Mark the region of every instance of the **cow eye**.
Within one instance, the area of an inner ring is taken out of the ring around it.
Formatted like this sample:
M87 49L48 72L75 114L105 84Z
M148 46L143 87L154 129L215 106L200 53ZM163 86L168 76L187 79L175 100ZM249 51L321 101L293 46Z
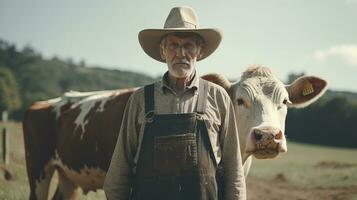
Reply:
M242 98L238 98L237 101L238 105L241 106L239 105L244 105L244 100Z
M288 101L287 99L284 99L282 103L283 104L278 105L277 109L280 110L282 107L283 109L283 105L287 105Z

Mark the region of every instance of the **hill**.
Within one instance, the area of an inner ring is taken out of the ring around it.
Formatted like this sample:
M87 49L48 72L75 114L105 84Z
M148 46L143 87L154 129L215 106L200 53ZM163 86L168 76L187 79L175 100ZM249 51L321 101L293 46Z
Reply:
M155 80L153 78L143 74L127 71L106 69L98 67L87 67L83 61L79 63L75 64L70 59L66 60L62 60L56 57L49 59L42 58L42 56L30 47L26 47L18 51L14 45L0 39L0 70L5 71L8 76L13 76L16 80L17 85L10 89L12 91L18 91L20 98L21 106L13 110L13 119L21 120L23 111L33 102L39 100L43 100L56 97L61 95L65 92L70 90L87 91L100 90L117 89L131 87L142 86Z

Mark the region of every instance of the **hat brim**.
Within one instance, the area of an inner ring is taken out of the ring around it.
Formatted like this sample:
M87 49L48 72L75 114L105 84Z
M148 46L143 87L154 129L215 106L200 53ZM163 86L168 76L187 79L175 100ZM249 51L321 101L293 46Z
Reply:
M161 58L160 51L160 43L163 36L170 33L181 33L179 32L189 33L191 32L199 35L203 38L205 43L202 52L202 56L196 60L201 60L207 57L214 52L219 45L221 41L223 35L222 31L218 29L206 28L196 29L178 28L174 28L170 29L168 28L166 29L146 29L141 31L138 36L140 44L145 53L154 59L161 62L166 62Z

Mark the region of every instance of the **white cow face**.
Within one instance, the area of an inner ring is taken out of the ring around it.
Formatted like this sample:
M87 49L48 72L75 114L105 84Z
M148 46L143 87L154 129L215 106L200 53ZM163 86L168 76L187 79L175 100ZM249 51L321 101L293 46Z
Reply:
M232 84L228 90L230 94L235 110L240 140L241 150L243 160L246 160L250 155L254 155L258 159L274 158L281 152L287 152L287 144L285 136L285 122L288 106L302 107L310 104L318 99L324 92L326 88L326 81L320 79L315 77L304 77L300 78L291 85L285 87L282 82L276 78L272 72L267 68L258 66L250 68L244 72L239 82Z
M232 86L234 92L232 100L234 105L237 120L237 124L241 142L241 151L243 154L243 160L252 154L257 158L272 158L278 155L279 152L286 152L287 148L285 136L285 120L287 112L287 104L290 102L288 93L283 84L277 80L265 77L252 77L243 80Z

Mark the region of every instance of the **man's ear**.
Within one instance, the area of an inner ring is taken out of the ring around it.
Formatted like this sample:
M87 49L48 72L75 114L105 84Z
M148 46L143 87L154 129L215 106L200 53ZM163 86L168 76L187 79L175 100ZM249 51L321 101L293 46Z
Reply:
M198 56L198 59L201 59L203 56L203 49L204 48L200 47L199 52L200 52Z
M203 53L201 51L199 55L198 54L198 59L201 59L203 55Z
M161 59L165 61L166 60L166 56L165 52L161 46L160 47L160 53Z
M327 88L327 81L318 77L312 76L304 76L297 79L291 84L285 87L288 92L291 103L288 104L289 107L295 107L300 108L305 107L309 105L314 102L324 94Z

